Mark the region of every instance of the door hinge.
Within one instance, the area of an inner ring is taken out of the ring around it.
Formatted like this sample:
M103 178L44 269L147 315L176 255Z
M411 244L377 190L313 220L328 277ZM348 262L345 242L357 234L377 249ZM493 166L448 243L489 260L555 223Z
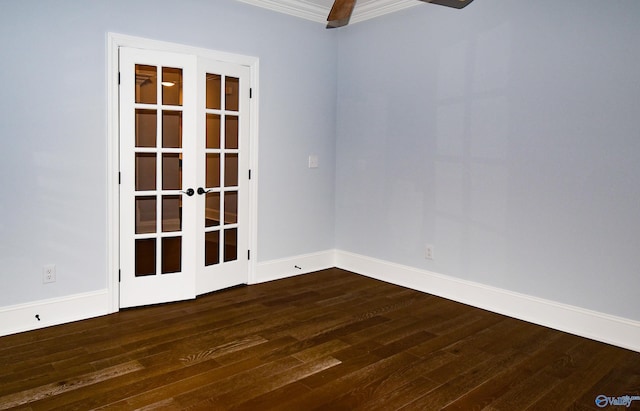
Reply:
M121 269L119 269L118 276L118 282L121 282Z
M252 98L252 88L249 88L249 98Z
M118 76L118 85L122 84L121 83L121 75L119 71Z
M250 250L248 250L247 253L247 259L250 260Z
M248 172L248 179L251 180L251 169L249 169Z
M121 172L118 172L118 183L121 184Z

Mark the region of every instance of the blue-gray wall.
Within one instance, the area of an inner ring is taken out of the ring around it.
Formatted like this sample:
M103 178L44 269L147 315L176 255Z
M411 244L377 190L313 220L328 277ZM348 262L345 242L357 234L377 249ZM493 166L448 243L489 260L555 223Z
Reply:
M265 261L335 248L640 321L638 253L640 249L640 81L640 2L629 0L478 0L462 11L425 4L339 30L325 31L322 25L229 0L152 1L148 0L0 0L0 124L2 192L0 196L0 307L106 288L106 32L113 32L260 57L260 115L258 260ZM41 284L41 267L56 262L59 281L45 286ZM320 169L306 169L307 154L320 155ZM435 245L435 260L424 260L424 243Z
M259 57L260 61L259 244L258 259L263 261L333 248L336 51L336 32L327 32L322 25L230 0L191 0L187 1L143 0L0 0L0 124L2 192L0 196L0 307L106 288L107 230L106 216L107 32L112 32ZM57 283L42 285L42 264L57 264ZM311 153L319 155L321 168L308 170L306 157Z
M336 199L336 248L485 284L640 321L640 2L627 0L598 1L594 0L478 0L461 11L426 4L346 28L339 39ZM424 260L424 243L434 244L435 260Z

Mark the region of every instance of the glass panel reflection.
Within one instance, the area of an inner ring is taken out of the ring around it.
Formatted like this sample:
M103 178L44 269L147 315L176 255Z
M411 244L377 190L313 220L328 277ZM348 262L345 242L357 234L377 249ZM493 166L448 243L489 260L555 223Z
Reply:
M224 262L232 261L237 259L237 228L230 229L224 230Z
M220 260L219 251L219 235L220 237L219 231L213 231L209 232L205 232L205 265L208 266L218 264Z
M162 154L162 190L177 190L181 189L182 163L179 153Z
M162 70L162 100L164 105L182 105L182 69L176 68L164 67Z
M148 197L135 197L135 234L154 233L156 232L157 201L155 196L151 197L147 196Z
M238 132L239 128L238 126L239 120L238 116L225 116L225 148L230 149L238 149Z
M135 103L156 104L157 102L157 79L158 75L156 66L140 65L135 65Z
M238 208L238 192L236 191L224 192L224 210L225 224L234 224L238 222L237 218Z
M217 74L212 74L206 73L206 109L221 109L221 76Z
M205 200L205 227L219 226L220 222L220 193L207 193Z
M206 154L206 187L210 188L215 187L220 187L220 154Z
M182 196L176 195L162 196L162 232L169 232L180 231L182 227L181 222L181 206Z
M156 271L156 238L150 239L139 239L135 240L135 277L140 276L155 275Z
M227 154L225 157L225 172L224 183L225 187L230 187L238 185L238 154Z
M135 153L135 188L137 191L156 190L156 153Z
M156 147L157 114L156 110L135 109L135 131L136 147Z
M238 111L239 109L239 79L232 77L225 77L225 110Z
M182 148L182 112L178 111L162 111L162 148Z
M206 114L206 148L213 149L220 149L220 115L210 114Z
M162 250L161 255L162 259L161 263L162 269L162 274L181 272L181 241L182 237L178 236L179 237L168 237L162 238Z

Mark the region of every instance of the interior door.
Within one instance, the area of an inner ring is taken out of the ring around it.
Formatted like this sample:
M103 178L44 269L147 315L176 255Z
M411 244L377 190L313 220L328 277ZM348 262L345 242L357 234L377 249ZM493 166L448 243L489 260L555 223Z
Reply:
M202 161L198 163L198 182L197 195L204 197L197 204L199 246L197 255L198 267L196 286L198 295L204 293L247 282L248 276L248 256L249 164L248 154L249 150L249 69L245 66L200 58L198 70L198 89L206 91L198 99L199 109L198 120L200 156Z
M120 48L120 73L120 308L194 298L198 294L248 282L248 157L248 94L249 70L243 66L209 60L192 55L125 48Z

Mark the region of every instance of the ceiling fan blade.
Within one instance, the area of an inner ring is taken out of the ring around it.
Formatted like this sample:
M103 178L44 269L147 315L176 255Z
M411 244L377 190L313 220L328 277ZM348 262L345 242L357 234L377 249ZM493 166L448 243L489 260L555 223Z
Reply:
M421 1L453 8L460 9L464 8L465 7L470 4L473 0L421 0Z
M352 13L355 6L356 0L335 0L327 19L327 24L326 28L334 28L341 27L347 25L350 19Z

